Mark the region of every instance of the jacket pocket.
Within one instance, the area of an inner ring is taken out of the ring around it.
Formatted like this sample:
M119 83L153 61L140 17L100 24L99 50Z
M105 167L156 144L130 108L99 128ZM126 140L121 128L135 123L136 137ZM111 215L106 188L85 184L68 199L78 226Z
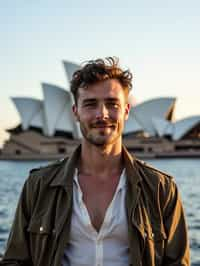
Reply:
M30 247L31 256L34 263L34 265L48 265L48 261L51 256L52 244L53 246L54 240L54 236L53 232L54 232L50 223L51 222L44 218L46 217L40 217L36 219L31 219L31 220L27 229L29 237Z
M146 231L146 252L150 254L148 255L153 257L151 258L154 259L154 262L156 266L162 265L164 253L164 249L165 245L166 236L165 232L159 229L152 228L152 230L150 230Z
M28 232L35 234L44 235L48 235L52 233L52 229L50 225L45 221L43 220L45 219L39 218L36 220L35 219L30 221L28 228Z
M159 241L162 241L166 239L166 235L165 232L159 229L153 229L145 232L147 232L147 235L148 239L152 240L153 241L157 241L155 242Z

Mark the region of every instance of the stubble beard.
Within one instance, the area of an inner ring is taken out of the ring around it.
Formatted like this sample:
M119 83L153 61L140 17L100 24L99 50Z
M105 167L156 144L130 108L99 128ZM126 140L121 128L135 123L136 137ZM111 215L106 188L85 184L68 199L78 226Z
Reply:
M108 145L114 144L119 139L120 139L122 133L120 130L117 132L116 133L117 127L117 125L113 126L115 130L111 129L113 131L108 137L107 133L101 132L94 132L92 126L85 127L81 122L80 124L80 129L84 138L86 139L86 141L95 146L100 147L104 147Z

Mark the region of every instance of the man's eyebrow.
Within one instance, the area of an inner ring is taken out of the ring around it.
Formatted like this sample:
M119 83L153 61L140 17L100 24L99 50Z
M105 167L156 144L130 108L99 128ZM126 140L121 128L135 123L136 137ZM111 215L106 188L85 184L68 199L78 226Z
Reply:
M89 103L96 102L98 100L94 98L88 98L90 99L85 99L84 98L83 103Z
M115 97L109 97L105 99L108 100L117 100L118 102L119 99Z
M119 99L114 97L108 97L110 98L106 98L105 100L111 102L119 102Z
M119 99L115 97L109 97L102 100L105 100L103 101L112 102L119 102ZM90 98L88 99L83 99L83 103L91 103L96 102L99 100L95 98Z

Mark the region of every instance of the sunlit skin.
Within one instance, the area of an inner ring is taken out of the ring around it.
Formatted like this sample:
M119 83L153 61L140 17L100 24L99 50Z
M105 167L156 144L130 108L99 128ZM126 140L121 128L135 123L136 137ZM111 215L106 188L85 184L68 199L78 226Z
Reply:
M81 158L78 166L79 170L79 183L83 193L83 198L89 213L93 225L98 232L104 219L105 213L108 206L112 199L117 186L122 169L123 168L121 155L122 147L122 135L125 119L127 121L130 107L127 101L127 97L122 87L118 81L114 79L109 79L111 80L102 81L84 88L79 88L77 105L73 105L73 111L76 118L80 125L80 128L83 136L82 141Z

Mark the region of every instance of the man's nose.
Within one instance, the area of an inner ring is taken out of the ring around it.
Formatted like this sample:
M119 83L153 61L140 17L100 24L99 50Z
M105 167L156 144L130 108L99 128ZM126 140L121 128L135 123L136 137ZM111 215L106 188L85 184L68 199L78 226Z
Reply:
M104 119L109 117L109 113L107 107L106 108L105 104L100 104L97 109L96 114L96 118L98 119L102 118L100 119L104 118Z

